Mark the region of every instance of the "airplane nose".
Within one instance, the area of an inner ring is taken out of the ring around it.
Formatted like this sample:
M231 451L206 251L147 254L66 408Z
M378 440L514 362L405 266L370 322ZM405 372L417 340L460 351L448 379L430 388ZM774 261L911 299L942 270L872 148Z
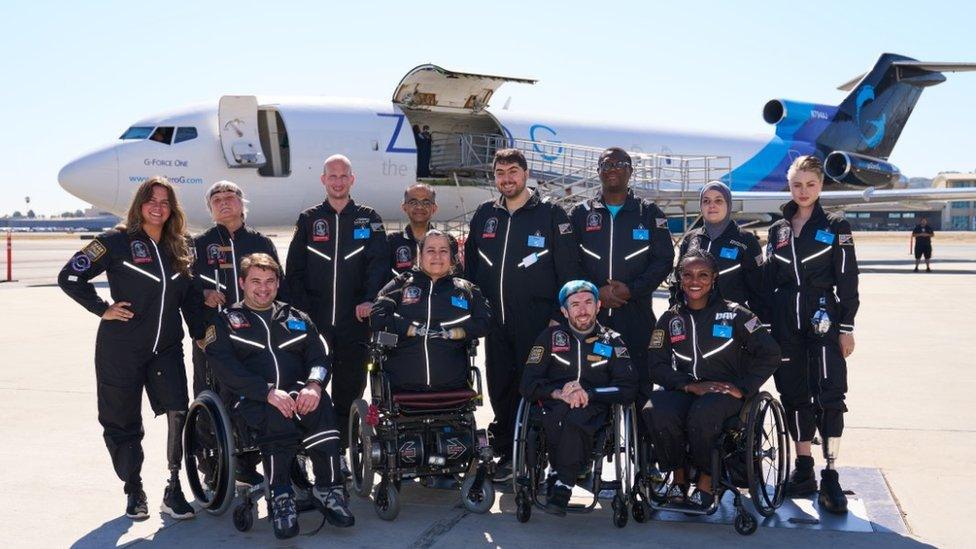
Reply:
M119 171L117 149L112 145L103 148L75 159L63 167L59 172L58 179L60 186L71 194L99 208L111 211L115 207L118 195L118 177Z

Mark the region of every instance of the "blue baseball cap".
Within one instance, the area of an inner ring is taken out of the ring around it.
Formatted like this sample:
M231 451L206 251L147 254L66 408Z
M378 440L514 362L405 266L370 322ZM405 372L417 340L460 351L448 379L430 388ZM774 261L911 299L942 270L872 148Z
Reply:
M582 292L589 292L593 295L595 300L599 299L598 288L591 282L584 280L573 280L564 284L558 295L560 306L564 306L568 297L574 294Z

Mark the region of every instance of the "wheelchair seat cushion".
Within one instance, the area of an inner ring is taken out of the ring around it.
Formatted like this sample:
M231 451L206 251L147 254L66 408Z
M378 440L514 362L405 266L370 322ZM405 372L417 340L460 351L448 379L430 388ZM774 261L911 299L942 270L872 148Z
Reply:
M470 389L460 389L458 390L435 392L400 392L393 395L393 399L394 403L399 405L403 408L410 409L439 409L459 406L469 402L477 396L477 392Z

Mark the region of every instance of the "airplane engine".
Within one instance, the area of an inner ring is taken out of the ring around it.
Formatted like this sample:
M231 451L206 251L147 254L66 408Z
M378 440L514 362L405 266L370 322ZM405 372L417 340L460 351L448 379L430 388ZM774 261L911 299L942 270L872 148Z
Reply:
M899 169L895 166L885 161L868 156L844 151L834 151L827 156L824 165L825 175L838 182L856 186L871 187L889 187L898 182L901 176Z
M824 123L828 123L836 113L837 107L782 99L774 99L767 102L763 109L763 120L769 124L777 125L799 126L812 120Z

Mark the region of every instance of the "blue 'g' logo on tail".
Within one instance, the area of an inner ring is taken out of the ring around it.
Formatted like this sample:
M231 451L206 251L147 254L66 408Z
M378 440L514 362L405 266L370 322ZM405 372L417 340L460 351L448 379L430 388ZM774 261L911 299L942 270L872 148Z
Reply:
M855 121L862 138L870 148L875 148L882 140L885 133L886 116L883 112L879 118L871 120L865 120L862 124L861 115L862 107L868 103L875 100L874 86L869 85L865 85L859 90L856 101L856 106ZM865 131L865 125L875 128L870 137Z

